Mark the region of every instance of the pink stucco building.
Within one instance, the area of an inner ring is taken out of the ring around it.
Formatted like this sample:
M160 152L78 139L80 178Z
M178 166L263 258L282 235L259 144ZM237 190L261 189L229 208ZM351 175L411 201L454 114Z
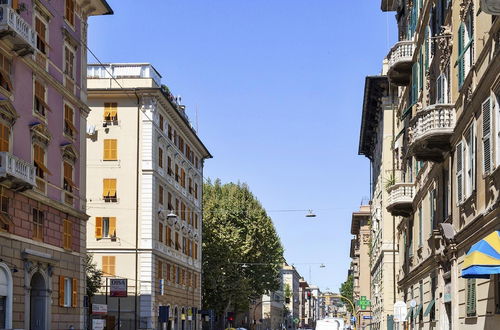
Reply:
M86 104L87 20L89 16L113 14L105 0L0 0L0 329L57 329L84 329L83 298L85 294L85 278L83 260L85 252L85 170L86 156L85 152L86 118L90 110Z

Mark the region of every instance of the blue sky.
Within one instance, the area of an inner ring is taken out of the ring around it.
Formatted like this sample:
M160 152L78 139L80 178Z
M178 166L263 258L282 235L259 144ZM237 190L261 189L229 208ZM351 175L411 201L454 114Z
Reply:
M89 23L89 46L102 62L151 62L163 76L163 80L175 94L179 94L188 108L188 113L214 158L205 162L205 176L223 181L246 182L273 219L284 246L287 260L296 265L302 276L324 289L337 290L346 277L350 261L349 256L351 213L359 208L362 198L369 196L369 161L357 155L365 75L380 74L382 60L396 39L394 13L381 13L379 1L298 0L149 0L140 2L129 0L107 0L116 13L112 16L92 17ZM278 211L312 209L317 214L316 218L306 218L303 211Z

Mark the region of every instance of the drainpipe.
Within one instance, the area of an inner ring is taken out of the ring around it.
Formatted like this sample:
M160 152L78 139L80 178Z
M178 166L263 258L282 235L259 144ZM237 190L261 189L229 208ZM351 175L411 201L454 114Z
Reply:
M138 330L138 247L139 237L138 233L139 227L139 168L139 157L140 125L140 99L137 93L137 89L134 89L134 93L136 97L137 101L137 133L136 156L136 211L135 218L136 222L135 235L135 285L134 310L134 329Z
M396 303L396 286L397 288L396 281L396 217L392 215L393 225L392 231L393 259L393 303ZM395 117L394 104L392 94L389 89L391 103L392 119L392 147L391 145L392 153L392 175L395 183L395 177L396 173L395 166L396 165L394 149L395 127L396 115Z

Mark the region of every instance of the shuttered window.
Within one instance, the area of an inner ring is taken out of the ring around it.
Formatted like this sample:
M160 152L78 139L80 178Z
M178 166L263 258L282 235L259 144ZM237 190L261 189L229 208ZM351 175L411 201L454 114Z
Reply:
M115 179L103 179L103 198L106 200L113 200L113 198L116 202L117 190L116 191L117 184L117 180Z
M112 121L116 121L118 120L117 113L117 103L112 102L110 103L104 103L104 121L108 121L106 122Z
M162 242L163 244L163 225L160 221L158 228L158 238L159 242Z
M46 40L47 36L47 27L45 23L37 16L35 18L35 29L37 36L37 48L41 53L46 54L47 54L48 47L49 48Z
M422 210L422 206L419 206L418 210L419 226L419 243L418 247L421 248L423 245L423 227Z
M116 217L96 217L95 233L96 239L107 238L115 238L116 236Z
M63 189L69 192L73 192L73 189L77 187L73 180L73 167L70 163L66 162L63 162Z
M162 132L163 132L164 128L164 119L162 115L159 115L159 127Z
M165 244L168 246L172 246L172 232L170 226L166 226L166 233Z
M449 103L448 102L447 81L445 74L440 74L436 80L436 103L441 104Z
M66 219L64 219L63 222L63 248L70 250L72 246L72 224L70 220Z
M436 202L436 191L434 188L430 193L429 203L430 209L430 230L429 232L431 236L433 231L433 230L435 227L435 222Z
M114 275L115 275L115 265L116 257L114 256L102 256L102 269L105 276Z
M33 239L42 241L44 237L44 215L43 211L33 208L32 212L33 226Z
M65 63L64 72L70 79L74 79L75 75L75 55L73 51L67 46L65 46L65 54L64 52L65 58Z
M77 307L78 297L78 280L75 278L71 278L63 276L59 276L59 306L64 307Z
M65 0L65 18L70 25L74 26L75 20L75 0Z
M464 182L463 175L463 147L462 142L459 142L456 147L455 157L456 159L456 179L457 187L456 185L457 197L457 203L459 204L462 202L463 198L463 180Z
M163 150L164 149L160 148L158 150L158 164L159 168L163 168Z
M10 131L10 127L1 123L0 124L0 151L4 151L7 152L9 151Z
M468 278L467 281L467 295L466 308L466 312L467 316L476 316L476 280L473 278Z
M491 98L487 98L482 104L482 119L483 129L482 133L483 149L483 173L486 175L490 173L492 169L493 165L493 156L491 132L492 122L492 115Z
M69 105L65 104L64 107L64 133L69 136L72 137L76 136L77 130L74 124L74 112L72 108Z
M103 160L110 161L114 161L118 160L117 155L117 139L105 139L103 140L104 146Z
M39 81L35 80L34 86L35 90L34 97L34 109L37 114L43 117L45 117L47 111L51 111L47 103L46 102L46 89L44 85Z
M476 146L475 123L474 121L470 126L465 135L465 150L464 154L466 162L464 163L465 167L465 178L464 193L464 197L467 198L473 194L471 193L475 190L476 176L476 151L475 153Z
M412 78L410 94L410 101L412 105L416 103L418 98L419 84L419 63L417 62L413 64L412 69Z
M159 184L158 196L159 194L158 201L159 199L159 204L163 205L164 201L164 190L162 186L160 185Z
M0 54L0 87L1 87L10 92L13 91L11 76L11 62L6 56L1 53Z
M472 10L470 10L466 17L466 21L460 25L458 32L458 56L456 64L458 67L458 87L461 88L468 73L472 65L473 61L473 21Z

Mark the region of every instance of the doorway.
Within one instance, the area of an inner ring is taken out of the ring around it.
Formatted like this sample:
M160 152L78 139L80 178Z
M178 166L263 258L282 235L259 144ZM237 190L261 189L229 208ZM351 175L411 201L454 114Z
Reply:
M47 289L44 277L37 271L31 278L30 287L31 287L30 294L30 330L46 330L46 311L47 293Z

